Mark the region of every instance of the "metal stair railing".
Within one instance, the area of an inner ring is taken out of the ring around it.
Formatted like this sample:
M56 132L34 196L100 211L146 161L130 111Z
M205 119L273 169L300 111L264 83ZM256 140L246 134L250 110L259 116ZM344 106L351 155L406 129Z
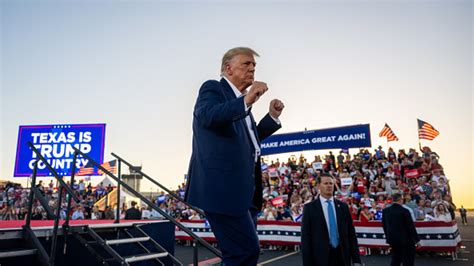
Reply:
M25 225L23 226L25 238L31 239L31 242L38 250L37 254L40 261L43 265L48 265L53 266L55 262L57 242L61 205L63 194L64 191L69 195L69 199L74 199L76 203L80 202L79 198L75 195L73 191L62 179L63 177L59 175L31 142L28 142L28 145L37 157L36 161L34 163L34 167L32 175L31 190L29 196L28 210ZM48 258L46 252L31 228L31 223L32 209L34 196L36 196L45 210L49 218L54 218L53 234L50 253ZM43 195L36 187L36 181L38 165L39 161L43 162L46 167L60 184L59 187L59 192L56 213L52 211Z
M206 241L197 235L188 228L178 221L173 217L159 208L156 204L152 202L141 194L128 185L120 179L121 165L122 161L129 166L133 166L122 159L119 160L118 171L118 177L113 174L91 158L91 157L81 151L75 147L73 148L77 154L82 156L88 160L92 165L96 167L109 176L117 182L118 186L117 187L119 193L120 189L120 186L122 186L139 199L153 209L159 213L173 224L178 227L186 233L193 238L194 255L193 264L197 266L198 265L197 248L197 244L200 244L220 258L222 258L222 253ZM121 208L120 207L120 196L118 193L117 198L117 209ZM75 165L75 159L72 164ZM141 170L137 172L142 173ZM187 202L186 205L190 206ZM202 214L202 211L198 212ZM119 215L117 215L118 220ZM191 208L195 209L194 207Z
M163 247L152 238L150 238L150 241L154 247L158 250L162 251L166 251L164 247ZM134 227L138 232L145 236L148 236L148 234L140 228L140 226L135 224ZM176 258L176 257L170 254L169 255L169 256L173 263L178 265L182 265ZM126 228L125 230L126 234L131 237L133 237L133 236ZM141 246L148 252L150 251L140 243Z
M204 212L200 209L193 206L188 203L182 198L178 195L164 186L160 184L160 183L153 179L145 173L140 170L136 169L135 171L147 179L151 182L159 187L166 192L175 199L183 203L189 208L195 211L201 215L202 217L206 217L205 216ZM122 158L116 154L112 152L111 155L116 158L119 162L119 164L122 162L132 169L133 165Z
M99 254L91 244L83 238L80 234L76 233L72 235L72 236L78 240L83 246L87 248L90 253L95 256L96 260L100 262L102 265L107 266L109 265L108 261L103 258L101 254ZM88 226L84 226L83 229L86 232L88 232Z

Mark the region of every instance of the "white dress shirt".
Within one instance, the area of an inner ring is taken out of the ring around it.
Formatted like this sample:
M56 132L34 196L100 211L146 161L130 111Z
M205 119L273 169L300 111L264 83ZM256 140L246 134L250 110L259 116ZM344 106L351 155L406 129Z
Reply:
M250 115L245 116L245 120L249 134L255 150L255 162L256 162L260 153L261 152L260 147L256 138L256 133L253 129L251 120ZM234 84L225 77L223 77L229 84L235 94L237 98L242 97L243 95L237 88ZM245 101L244 104L245 110L247 113L250 107L246 107Z
M334 216L336 220L336 227L337 225L337 219L336 208L334 200L334 197L332 197L328 199L320 195L320 201L324 215L326 223L328 230L328 234L330 231L330 227L328 215L328 203L326 203L327 200L331 200L331 203L333 207Z
M255 150L255 162L257 162L259 155L260 157L261 152L260 145L259 145L256 137L257 132L254 132L252 125L252 122L249 114L245 117L245 121ZM228 83L232 89L237 98L242 97L244 96L230 80L224 76L222 76ZM276 123L280 125L280 120L270 115L270 116ZM244 100L244 107L246 112L248 112L251 106L247 106Z

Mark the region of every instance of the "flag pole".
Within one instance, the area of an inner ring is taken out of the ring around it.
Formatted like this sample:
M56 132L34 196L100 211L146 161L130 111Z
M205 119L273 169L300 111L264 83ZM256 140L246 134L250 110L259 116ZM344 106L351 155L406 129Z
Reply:
M417 119L417 124L418 138L419 148L420 152L422 150L421 147L420 131L418 120L420 119Z

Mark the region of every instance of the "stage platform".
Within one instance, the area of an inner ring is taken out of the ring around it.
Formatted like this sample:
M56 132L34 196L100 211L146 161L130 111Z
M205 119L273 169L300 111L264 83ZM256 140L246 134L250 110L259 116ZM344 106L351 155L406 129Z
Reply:
M129 243L112 243L114 241L118 240L123 242L132 237L137 238L144 238L141 231L145 232L147 236L163 247L170 255L174 255L175 247L175 226L167 220L121 220L120 223L116 223L112 220L75 220L70 222L70 232L67 237L66 251L64 254L64 246L65 238L62 229L62 225L64 221L60 221L60 225L58 229L58 241L55 265L82 265L80 266L104 265L104 261L99 259L98 256L107 259L107 265L120 265L105 251L104 246L97 243L92 243L96 240L91 236L91 230L103 239L109 241L114 250L123 257L128 257L140 254L145 255L142 246L144 246L152 252L157 252L152 243L138 241ZM0 251L14 250L28 245L25 240L22 227L26 222L24 220L0 221ZM54 220L31 220L31 228L48 254L50 254L53 232ZM11 265L40 265L36 255L17 258L0 258L0 266ZM158 260L165 265L172 265L170 258L161 258L159 259L136 262L132 265L159 265Z
M71 228L71 232L82 232L85 225L95 229L108 229L122 227L129 227L135 224L146 225L144 224L166 223L170 222L166 220L120 220L120 223L114 223L114 220L71 220L69 224ZM9 239L22 238L21 233L22 227L25 223L25 220L9 220L7 221L0 221L0 240ZM38 237L44 237L51 236L53 232L54 220L31 220L31 227ZM61 219L58 230L58 234L62 236L62 225L65 221Z

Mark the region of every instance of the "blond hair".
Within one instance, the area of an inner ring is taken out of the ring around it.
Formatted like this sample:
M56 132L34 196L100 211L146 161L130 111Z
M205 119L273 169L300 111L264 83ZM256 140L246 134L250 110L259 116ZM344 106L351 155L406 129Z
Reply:
M221 68L221 76L224 74L225 66L237 55L243 54L252 55L259 57L259 55L257 52L250 48L246 47L237 47L229 50L225 53L222 59Z

